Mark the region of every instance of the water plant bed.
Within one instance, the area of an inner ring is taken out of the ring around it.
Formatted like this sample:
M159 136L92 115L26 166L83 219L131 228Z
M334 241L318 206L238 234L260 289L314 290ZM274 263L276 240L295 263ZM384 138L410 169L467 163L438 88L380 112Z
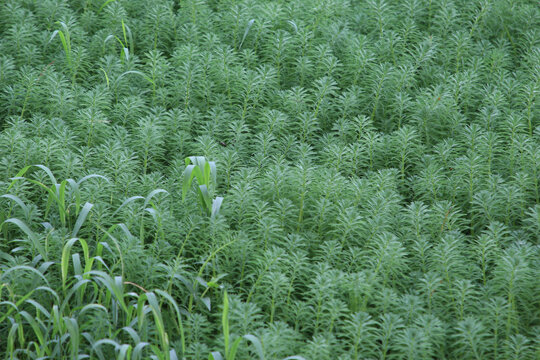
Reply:
M540 359L540 9L534 0L6 0L0 2L0 359L366 360L371 359Z

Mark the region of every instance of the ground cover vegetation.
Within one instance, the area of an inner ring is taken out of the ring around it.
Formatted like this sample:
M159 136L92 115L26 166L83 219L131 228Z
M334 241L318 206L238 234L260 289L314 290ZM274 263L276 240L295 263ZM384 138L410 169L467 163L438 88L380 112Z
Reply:
M540 89L540 12L537 1L489 0L285 0L4 0L0 7L0 356L6 359L336 359L540 359L540 130L538 96Z

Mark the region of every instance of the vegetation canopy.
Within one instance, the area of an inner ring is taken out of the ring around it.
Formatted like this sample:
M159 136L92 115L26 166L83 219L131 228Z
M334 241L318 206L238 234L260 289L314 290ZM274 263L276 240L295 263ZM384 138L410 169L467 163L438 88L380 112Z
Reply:
M0 2L0 359L126 359L247 360L540 359L540 7L531 0L4 0Z

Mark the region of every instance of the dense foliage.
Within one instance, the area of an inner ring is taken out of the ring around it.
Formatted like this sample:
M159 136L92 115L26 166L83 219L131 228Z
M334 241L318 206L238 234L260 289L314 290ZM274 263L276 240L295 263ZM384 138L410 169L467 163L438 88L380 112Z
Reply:
M0 352L7 359L69 358L246 359L540 359L540 108L540 11L536 0L3 0L0 5L0 317Z

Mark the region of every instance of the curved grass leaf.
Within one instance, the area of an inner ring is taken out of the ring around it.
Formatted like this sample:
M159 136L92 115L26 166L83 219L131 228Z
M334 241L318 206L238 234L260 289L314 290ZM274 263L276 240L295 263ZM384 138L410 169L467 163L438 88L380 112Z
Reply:
M109 4L116 1L117 0L106 0L100 7L97 12L99 14L103 9L104 8Z
M121 205L112 215L112 216L116 215L119 211L130 203L135 201L136 200L140 199L144 200L145 198L141 196L132 196L124 201Z
M219 213L223 201L223 197L215 197L217 198L213 200L211 214L211 218L215 218Z
M223 360L223 358L220 352L214 351L209 354L209 360Z
M93 206L93 204L86 202L79 214L72 232L72 237L76 237L82 225L86 219L87 216Z
M72 246L78 241L83 249L86 263L89 261L89 251L87 243L83 239L77 238L73 238L68 240L64 246L62 251L61 262L62 287L65 292L66 288L67 276L68 271L69 261L69 257L71 250Z
M152 191L151 191L147 197L146 196L145 201L143 207L145 207L149 204L153 197L155 197L157 194L164 193L168 195L169 194L166 190L162 189L156 189Z
M161 290L157 289L156 288L155 292L167 300L172 306L177 316L177 324L179 332L182 349L182 354L186 354L186 344L183 324L181 316L181 313L178 305L171 295Z
M26 213L28 212L28 206L17 196L10 194L5 194L1 196L0 197L9 199L13 201Z
M255 21L255 19L250 19L252 20L249 20L247 25L240 43L238 48L241 49L244 42L252 26Z
M36 248L39 254L46 260L48 259L47 252L43 246L38 236L22 221L16 218L11 218L6 220L1 224L11 223L15 225L26 234L31 241L32 245Z

